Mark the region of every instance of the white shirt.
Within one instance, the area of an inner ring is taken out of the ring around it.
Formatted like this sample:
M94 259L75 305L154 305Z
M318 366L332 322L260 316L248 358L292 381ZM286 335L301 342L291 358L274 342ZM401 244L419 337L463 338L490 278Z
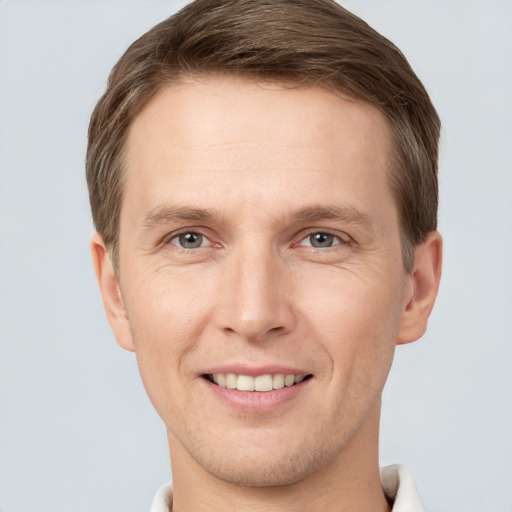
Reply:
M404 466L398 465L393 465L387 467L381 468L381 481L384 492L393 504L392 512L425 512L419 499L414 482L410 473ZM152 505L151 512L172 512L172 485L169 483L160 488L155 497Z

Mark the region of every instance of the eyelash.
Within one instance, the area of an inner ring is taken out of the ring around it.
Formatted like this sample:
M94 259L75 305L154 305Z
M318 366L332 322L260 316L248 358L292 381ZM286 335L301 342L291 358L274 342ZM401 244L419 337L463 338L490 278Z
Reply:
M163 240L163 245L172 245L183 251L189 251L191 250L205 248L203 244L204 241L208 241L211 245L212 243L209 238L198 230L193 230L189 229L187 230L183 230L177 233L172 234L171 236L167 237ZM198 236L202 238L201 244L197 247L183 247L182 245L178 245L178 243L173 243L174 240L179 240L179 238L186 235L194 235Z
M327 237L331 237L338 242L333 242L333 244L326 247L316 247L311 244L301 246L306 247L315 250L324 250L334 248L339 246L343 246L350 245L351 237L345 233L334 233L328 230L310 230L305 236L301 238L297 245L299 245L305 241L309 239L311 242L311 238L315 235L322 235ZM348 239L344 239L345 236Z

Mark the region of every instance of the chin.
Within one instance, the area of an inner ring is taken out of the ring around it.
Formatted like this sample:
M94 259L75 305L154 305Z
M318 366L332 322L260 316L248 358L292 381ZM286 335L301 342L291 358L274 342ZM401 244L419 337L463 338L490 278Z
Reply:
M255 460L243 458L238 460L220 461L209 465L205 464L203 466L210 474L226 482L237 485L249 487L271 487L292 485L297 483L316 471L322 464L317 461L303 459L299 461L290 459L277 461L261 460Z
M223 481L233 484L248 487L272 487L293 485L310 476L331 463L339 453L345 443L339 441L335 444L311 446L306 438L294 446L283 443L277 444L270 440L263 446L258 447L249 443L228 449L208 451L195 446L187 450L197 464L213 476Z

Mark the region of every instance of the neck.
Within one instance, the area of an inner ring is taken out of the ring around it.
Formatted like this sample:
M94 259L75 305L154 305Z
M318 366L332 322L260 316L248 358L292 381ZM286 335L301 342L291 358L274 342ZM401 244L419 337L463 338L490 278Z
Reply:
M284 486L268 487L247 487L224 481L209 473L196 463L170 431L168 435L173 473L173 512L223 512L227 510L245 511L292 512L298 510L307 510L311 512L329 511L344 512L353 511L390 512L390 507L381 488L378 460L378 430L380 407L380 402L372 410L364 422L345 447L327 464L317 471L296 483Z

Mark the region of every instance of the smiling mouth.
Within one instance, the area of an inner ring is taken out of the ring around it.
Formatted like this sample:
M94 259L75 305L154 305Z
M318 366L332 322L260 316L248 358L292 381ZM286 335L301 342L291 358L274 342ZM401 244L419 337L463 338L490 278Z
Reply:
M290 387L312 378L311 374L304 375L284 374L280 373L276 374L266 374L254 377L245 375L239 375L232 373L219 373L215 374L206 374L202 376L212 383L224 388L241 391L258 392L266 392L281 389L285 387Z

